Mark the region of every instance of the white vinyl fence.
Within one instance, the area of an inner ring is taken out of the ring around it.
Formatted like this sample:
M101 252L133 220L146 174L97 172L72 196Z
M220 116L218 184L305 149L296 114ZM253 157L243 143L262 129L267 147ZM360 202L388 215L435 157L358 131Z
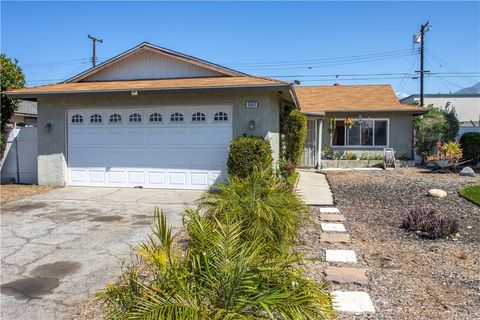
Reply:
M9 129L7 143L3 159L1 161L1 179L2 183L8 182L12 182L29 184L33 184L37 183L37 127L20 127L16 126Z

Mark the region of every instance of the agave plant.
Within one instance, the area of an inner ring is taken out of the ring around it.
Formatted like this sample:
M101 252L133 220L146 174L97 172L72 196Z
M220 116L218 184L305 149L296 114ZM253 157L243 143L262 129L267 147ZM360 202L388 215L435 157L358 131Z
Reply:
M152 236L141 248L139 255L147 269L140 275L135 271L126 274L124 284L111 286L100 294L106 299L106 319L174 319L178 320L197 319L327 319L332 317L331 299L326 290L326 283L317 283L307 280L297 268L298 257L285 255L274 257L262 254L266 243L260 240L244 241L243 221L223 221L201 217L198 211L187 210L184 219L189 240L187 252L183 253L176 245L166 221L165 216L157 211L155 215L157 223Z
M307 207L297 195L274 177L270 171L260 171L256 170L245 179L232 178L228 183L220 185L217 190L208 193L200 200L200 209L205 211L206 218L210 220L217 220L223 223L232 222L242 224L244 240L257 239L262 242L281 246L289 243L296 237L299 224L307 211Z

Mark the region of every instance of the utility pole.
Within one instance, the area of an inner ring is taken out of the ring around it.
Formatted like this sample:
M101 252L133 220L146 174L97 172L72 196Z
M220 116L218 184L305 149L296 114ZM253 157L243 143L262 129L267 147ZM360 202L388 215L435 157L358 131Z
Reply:
M103 39L99 39L95 37L88 34L88 38L92 40L93 49L92 58L92 67L95 67L96 65L96 43L97 41L101 43L103 43Z
M424 74L430 71L424 70L424 39L425 33L429 31L430 27L428 20L425 24L421 25L420 31L417 35L417 40L419 36L420 48L420 71L416 71L420 73L420 104L423 108L424 104Z

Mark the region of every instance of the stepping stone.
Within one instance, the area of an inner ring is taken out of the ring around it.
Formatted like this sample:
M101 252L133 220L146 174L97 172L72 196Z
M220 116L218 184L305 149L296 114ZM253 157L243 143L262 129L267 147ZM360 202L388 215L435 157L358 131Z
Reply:
M321 233L320 238L320 242L331 243L349 243L351 242L350 235L346 233Z
M346 232L345 226L343 224L339 223L321 223L321 229L324 231L342 232Z
M335 310L343 312L369 313L375 313L375 309L368 293L359 291L332 291L332 297Z
M355 251L351 250L326 250L326 261L329 262L345 262L356 263L357 261Z
M321 214L322 213L340 213L339 209L338 208L330 207L321 207L319 209Z
M345 220L345 216L341 214L335 214L321 213L320 218L320 220L327 221L343 221Z
M368 279L366 275L366 269L357 268L339 267L328 267L325 271L326 279L331 282L342 283L351 283L364 284L368 284Z

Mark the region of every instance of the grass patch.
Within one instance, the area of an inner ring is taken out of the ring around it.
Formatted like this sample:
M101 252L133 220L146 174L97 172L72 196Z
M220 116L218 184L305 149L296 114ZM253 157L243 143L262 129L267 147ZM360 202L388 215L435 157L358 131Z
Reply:
M299 173L298 172L294 172L287 178L287 182L290 186L294 186L298 177Z
M480 185L471 185L463 188L459 190L459 194L466 199L470 201L475 204L480 206Z

